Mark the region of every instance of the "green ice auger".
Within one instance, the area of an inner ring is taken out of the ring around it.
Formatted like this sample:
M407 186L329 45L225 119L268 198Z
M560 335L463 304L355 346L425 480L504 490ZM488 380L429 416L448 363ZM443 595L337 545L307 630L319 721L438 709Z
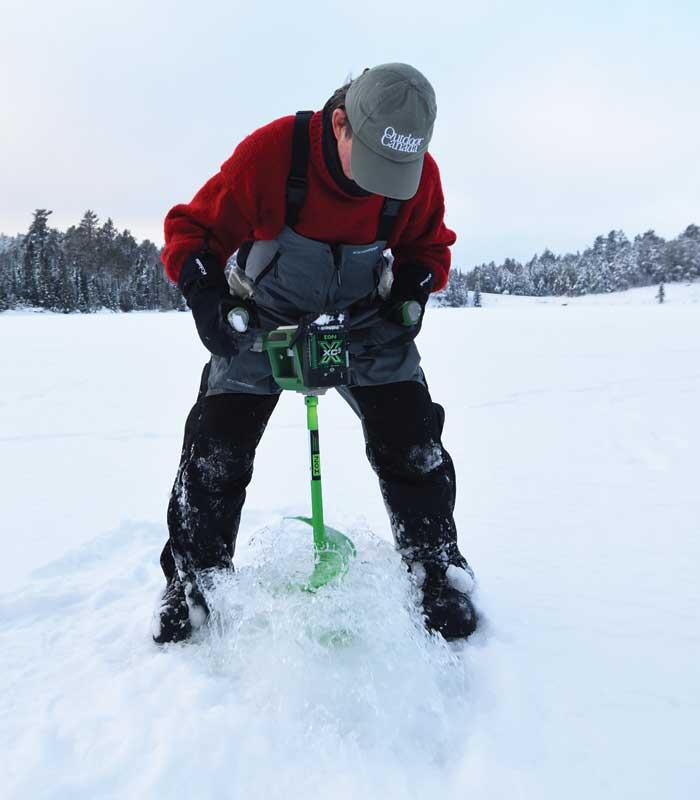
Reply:
M324 394L328 388L347 385L349 381L348 323L346 313L323 314L312 320L306 320L298 325L283 326L264 334L253 349L266 351L270 362L273 378L282 389L304 393L310 444L311 488L312 517L293 517L312 526L315 557L315 568L302 589L313 592L345 574L356 551L350 538L324 523L318 419L318 396ZM420 303L408 301L400 304L391 315L396 324L407 326L416 325L422 314ZM246 331L250 318L244 307L238 307L229 312L228 319L233 328L239 332Z
M281 388L304 394L307 414L307 427L309 432L310 458L311 517L293 517L312 526L315 557L315 568L302 589L313 592L345 574L356 551L350 538L324 523L318 415L318 397L330 387L347 384L349 359L347 350L346 331L342 317L326 315L302 326L282 327L267 333L262 344L270 360L273 377Z
M318 422L318 397L314 395L305 395L305 401L307 412L307 426L309 433L311 473L311 499L312 513L311 517L296 517L312 526L315 555L315 567L303 589L314 592L326 584L346 573L350 562L356 553L354 545L348 537L324 523L321 468Z

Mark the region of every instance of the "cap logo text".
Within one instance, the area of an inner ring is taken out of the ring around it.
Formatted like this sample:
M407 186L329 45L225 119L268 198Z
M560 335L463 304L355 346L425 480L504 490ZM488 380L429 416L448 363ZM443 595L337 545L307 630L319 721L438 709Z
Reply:
M417 153L419 148L425 137L413 137L412 134L402 134L397 132L392 126L387 126L381 139L381 144L385 147L401 152L412 153Z

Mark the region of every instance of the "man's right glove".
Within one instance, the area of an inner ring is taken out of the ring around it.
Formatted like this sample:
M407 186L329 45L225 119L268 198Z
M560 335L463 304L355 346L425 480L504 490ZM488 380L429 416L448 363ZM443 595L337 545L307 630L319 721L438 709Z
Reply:
M200 254L189 257L182 268L178 284L191 310L201 340L207 349L215 355L226 357L238 354L240 334L236 332L227 319L229 312L235 308L245 308L251 324L257 323L257 316L253 302L232 297L222 268L212 254Z

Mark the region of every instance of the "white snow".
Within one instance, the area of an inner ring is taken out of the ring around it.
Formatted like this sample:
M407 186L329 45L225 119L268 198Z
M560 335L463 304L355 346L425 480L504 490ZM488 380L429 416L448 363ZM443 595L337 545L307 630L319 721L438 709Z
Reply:
M381 798L683 799L697 796L700 774L696 740L700 713L700 504L697 481L700 446L700 286L669 285L663 307L654 303L655 288L569 301L483 296L483 309L429 309L420 341L431 391L447 410L444 440L457 466L460 543L476 572L484 629L465 647L451 647L422 633L412 606L416 593L391 546L387 516L365 456L359 422L336 394L322 396L319 406L327 520L352 536L359 553L344 583L313 596L288 588L310 570L310 529L281 517L308 511L307 436L303 400L284 395L262 441L242 523L235 578L212 592L213 619L190 644L159 648L150 641L151 612L163 585L157 560L165 535L165 510L179 455L183 422L195 395L204 354L188 314L75 315L0 314L0 479L3 567L0 601L0 743L4 797L11 798Z
M491 308L531 307L537 305L582 307L599 306L615 307L620 306L639 306L658 305L658 284L620 292L593 294L574 297L560 296L535 297L501 294L482 293L482 304ZM692 305L700 303L700 281L689 284L677 283L664 283L665 303L672 305ZM431 298L431 304L437 301L437 295ZM469 291L471 303L473 300L473 292Z
M453 565L449 565L446 571L446 576L449 583L453 588L466 594L471 594L475 588L475 581L473 576L466 569Z
M409 449L408 457L418 471L423 473L427 473L435 469L441 465L443 460L442 451L438 442L431 442L426 446L419 446L417 445Z
M315 324L321 326L328 326L334 323L343 324L345 320L345 314L341 313L337 315L324 314L319 315L314 321Z

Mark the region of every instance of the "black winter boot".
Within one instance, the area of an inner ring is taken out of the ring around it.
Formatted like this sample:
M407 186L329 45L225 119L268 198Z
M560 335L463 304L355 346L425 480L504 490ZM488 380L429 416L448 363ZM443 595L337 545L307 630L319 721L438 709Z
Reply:
M176 573L168 582L154 610L152 620L152 635L155 642L160 644L183 641L189 638L192 632L192 627L189 616L189 611L183 587Z
M176 573L168 582L154 613L152 621L152 632L154 641L159 644L183 641L189 638L193 631L205 623L209 615L209 609L196 579L182 581ZM199 579L206 585L210 585L212 575L202 572Z
M411 566L411 571L417 579L423 595L422 602L425 625L429 630L439 633L448 641L468 638L476 629L478 622L478 616L470 598L474 583L473 570L465 563L465 567L449 564L446 569L444 563L416 563Z

